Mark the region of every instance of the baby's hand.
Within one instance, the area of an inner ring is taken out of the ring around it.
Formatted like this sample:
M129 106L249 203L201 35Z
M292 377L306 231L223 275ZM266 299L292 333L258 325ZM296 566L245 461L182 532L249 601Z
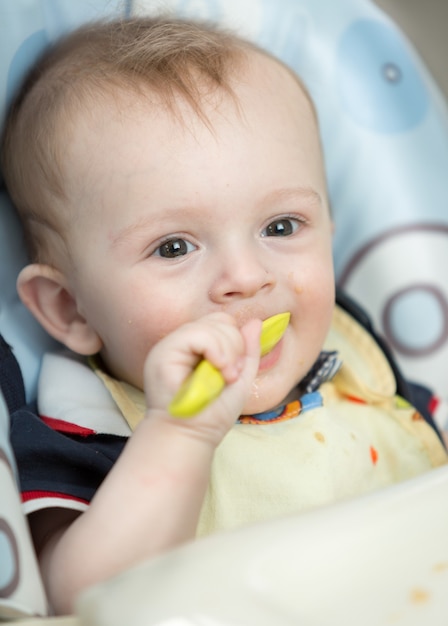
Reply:
M181 428L189 428L202 436L206 436L214 445L218 444L237 419L252 391L252 385L257 373L260 355L260 345L259 340L261 325L260 320L252 320L239 330L233 317L223 313L214 313L182 326L160 341L151 351L146 361L144 376L148 406L151 411L164 412L167 419L175 420ZM206 359L221 372L226 385L219 397L193 418L184 420L169 417L167 408L183 383L202 359Z

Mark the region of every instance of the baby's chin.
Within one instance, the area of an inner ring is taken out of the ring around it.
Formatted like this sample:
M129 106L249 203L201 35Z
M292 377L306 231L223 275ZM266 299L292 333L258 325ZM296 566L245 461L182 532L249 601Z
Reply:
M274 410L280 406L284 405L297 399L298 393L295 386L290 392L285 394L281 393L273 395L265 393L263 395L255 388L250 398L243 408L242 415L254 415Z

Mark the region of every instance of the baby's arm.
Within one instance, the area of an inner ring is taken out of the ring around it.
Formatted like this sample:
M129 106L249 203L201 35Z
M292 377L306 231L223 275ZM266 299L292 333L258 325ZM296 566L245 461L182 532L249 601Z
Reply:
M109 577L137 563L194 537L215 448L235 422L251 392L258 367L260 322L252 321L239 331L229 316L215 314L181 328L164 339L152 350L145 367L145 382L148 399L147 416L139 425L118 460L94 497L88 510L80 515L62 511L57 516L54 510L35 514L31 521L44 580L52 607L58 613L71 612L76 595L84 588ZM220 397L195 418L185 420L169 417L166 408L184 378L190 373L201 356L206 358L221 370L227 384Z

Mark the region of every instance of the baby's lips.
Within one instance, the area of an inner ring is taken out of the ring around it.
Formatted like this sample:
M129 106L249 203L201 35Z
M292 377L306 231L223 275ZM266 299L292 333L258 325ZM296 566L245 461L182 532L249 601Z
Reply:
M180 418L188 418L192 417L201 411L211 402L218 397L225 385L224 379L220 371L204 358L198 365L190 376L186 379L168 407L169 412L172 416ZM260 339L260 346L261 356L267 355L281 339L290 321L290 312L284 312L273 316L263 321Z

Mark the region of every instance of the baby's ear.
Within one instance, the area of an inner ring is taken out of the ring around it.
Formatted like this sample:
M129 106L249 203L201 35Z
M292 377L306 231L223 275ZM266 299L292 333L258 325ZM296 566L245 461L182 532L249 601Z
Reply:
M89 325L84 317L79 313L76 299L70 292L64 275L59 271L45 264L30 264L21 270L17 280L17 290L22 301L45 330L54 338L78 354L89 355L97 353L102 348L102 342L99 336Z

